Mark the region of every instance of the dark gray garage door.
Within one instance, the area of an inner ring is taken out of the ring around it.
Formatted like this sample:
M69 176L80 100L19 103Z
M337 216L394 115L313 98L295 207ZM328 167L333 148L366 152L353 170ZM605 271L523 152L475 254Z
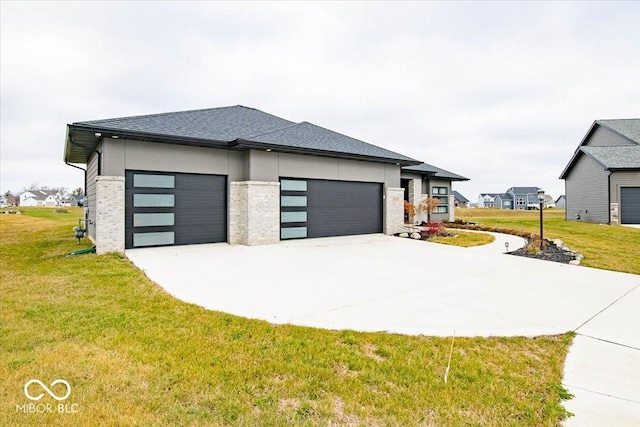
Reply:
M125 248L156 246L225 242L227 237L226 176L138 171L127 171L125 178Z
M620 213L621 217L621 224L640 224L640 187L621 187Z
M375 233L381 233L383 227L382 184L344 181L288 179L282 178L281 183L281 239L351 235Z

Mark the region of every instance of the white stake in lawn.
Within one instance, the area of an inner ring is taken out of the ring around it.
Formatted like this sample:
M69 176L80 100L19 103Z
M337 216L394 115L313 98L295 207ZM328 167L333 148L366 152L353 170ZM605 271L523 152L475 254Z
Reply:
M450 352L448 360L448 364L446 370L445 369L444 380L445 384L447 384L448 376L450 369L453 348L455 336L455 330L454 330L451 343Z

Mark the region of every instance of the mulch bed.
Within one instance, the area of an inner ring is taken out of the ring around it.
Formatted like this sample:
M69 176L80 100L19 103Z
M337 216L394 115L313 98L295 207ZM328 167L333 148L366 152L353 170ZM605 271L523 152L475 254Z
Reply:
M562 263L568 264L572 261L576 259L575 253L561 249L552 242L545 239L545 243L542 250L538 249L538 241L529 244L522 248L508 253L509 255L513 255L539 259Z

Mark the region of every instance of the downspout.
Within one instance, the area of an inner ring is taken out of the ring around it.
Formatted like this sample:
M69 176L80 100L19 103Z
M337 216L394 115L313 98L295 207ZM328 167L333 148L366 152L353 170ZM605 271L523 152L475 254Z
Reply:
M87 180L87 170L80 167L72 164L65 160L65 164L67 165L83 171L84 175L84 194L85 202L83 203L84 221L84 228L86 229L88 226L88 211L86 208L87 200L86 196Z
M608 176L608 191L607 196L608 204L607 208L608 212L608 224L611 225L611 178L612 172L610 169Z

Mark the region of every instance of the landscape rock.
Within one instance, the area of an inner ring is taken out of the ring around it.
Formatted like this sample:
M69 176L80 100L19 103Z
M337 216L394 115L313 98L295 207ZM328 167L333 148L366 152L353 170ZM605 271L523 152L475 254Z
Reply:
M409 236L409 234L405 232L406 233L401 233L400 232L399 237L404 238L408 238Z
M420 233L415 232L413 233L412 233L410 237L417 240L421 239L421 237Z

